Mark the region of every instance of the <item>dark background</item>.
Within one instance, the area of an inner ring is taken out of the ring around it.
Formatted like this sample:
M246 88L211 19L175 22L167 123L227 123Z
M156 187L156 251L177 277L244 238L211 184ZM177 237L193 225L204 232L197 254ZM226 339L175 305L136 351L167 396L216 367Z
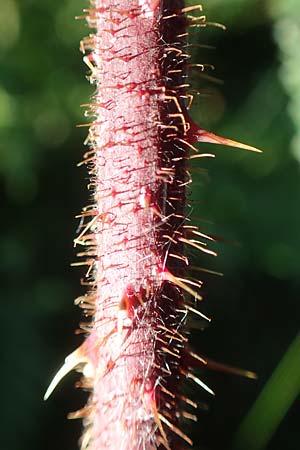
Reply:
M189 391L208 407L199 413L199 423L190 428L196 449L275 450L297 450L300 442L299 422L300 358L299 342L300 242L299 230L300 158L300 73L298 67L300 59L300 0L282 2L273 0L210 0L203 3L209 20L226 23L227 32L213 26L192 31L191 41L212 46L216 49L198 48L193 50L193 61L213 64L217 70L207 69L205 78L201 73L191 73L192 87L201 92L194 102L193 116L201 126L222 135L254 145L264 150L262 155L207 144L201 145L201 151L215 152L216 159L192 161L193 184L191 198L194 219L203 231L221 237L220 242L213 245L220 255L216 258L192 253L193 263L225 274L221 277L202 273L198 276L205 280L203 311L213 317L212 325L203 332L193 322L192 343L199 352L219 361L256 371L260 378L256 381L208 371L200 376L217 394L213 400L196 387ZM72 20L88 3L80 0L1 0L0 21L0 80L1 270L1 448L5 450L76 449L81 427L81 422L67 421L66 414L83 404L85 395L72 387L77 375L68 376L46 404L42 398L49 381L66 356L82 341L72 333L82 316L72 302L82 291L79 281L83 271L69 266L76 258L72 243L78 224L74 217L88 201L86 171L75 166L81 158L86 130L74 126L85 121L80 104L87 103L92 90L85 78L86 69L78 49L80 38L89 33L84 21ZM267 383L292 343L293 352L275 388L266 390ZM258 438L272 419L275 410L284 418L273 427L266 444L261 445ZM267 399L263 406L257 406L251 420L248 414L260 394L265 392ZM285 407L276 402L277 396L287 399L287 388L295 386ZM208 81L207 76L213 76L222 81Z

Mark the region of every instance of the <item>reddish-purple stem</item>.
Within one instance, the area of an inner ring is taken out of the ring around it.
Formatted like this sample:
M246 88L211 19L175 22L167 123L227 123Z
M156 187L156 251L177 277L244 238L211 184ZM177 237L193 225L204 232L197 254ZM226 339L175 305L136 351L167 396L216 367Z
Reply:
M92 117L87 142L89 148L81 162L88 166L93 203L80 214L83 221L81 232L74 242L84 260L80 263L88 267L84 282L89 288L88 294L76 300L90 320L80 328L90 333L82 346L69 356L47 391L47 398L61 377L73 368L83 371L82 387L91 390L88 406L70 416L83 418L85 427L82 443L83 450L131 450L178 449L193 442L180 430L181 417L194 418L179 406L183 402L195 406L194 402L180 395L180 384L188 377L211 392L202 382L191 373L189 367L202 366L207 363L188 348L185 330L186 317L189 311L204 317L196 308L201 284L185 277L188 260L184 253L184 244L211 253L199 239L199 230L190 224L186 216L186 185L191 181L186 165L190 153L199 151L192 144L202 141L235 145L243 145L216 136L197 127L187 114L190 97L188 93L186 41L190 14L194 14L191 25L205 26L205 20L200 7L186 8L183 0L92 0L91 8L86 11L86 20L96 32L83 40L81 46L85 60L91 71L90 79L96 88L87 115Z

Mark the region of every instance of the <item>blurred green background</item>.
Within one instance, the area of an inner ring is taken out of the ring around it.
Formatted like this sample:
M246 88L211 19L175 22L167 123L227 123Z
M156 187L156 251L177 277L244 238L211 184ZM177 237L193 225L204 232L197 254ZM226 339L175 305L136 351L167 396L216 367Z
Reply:
M200 273L205 282L203 311L213 317L212 325L203 332L196 327L192 334L193 345L201 353L217 360L256 371L259 375L258 381L250 381L226 374L206 372L200 376L216 393L216 399L210 399L196 388L192 392L209 407L199 412L199 424L190 427L196 450L229 450L297 450L300 445L299 417L300 363L299 319L300 267L300 171L300 0L210 0L203 3L209 20L227 24L227 32L212 26L192 32L191 41L215 48L198 47L192 51L194 61L214 64L216 70L208 70L205 76L191 72L192 86L201 93L194 101L193 115L200 125L212 131L257 146L265 151L262 155L217 146L201 145L201 151L215 151L216 159L192 161L193 184L191 198L194 219L204 231L222 238L214 247L220 253L217 258L192 254L193 263L224 273L223 277ZM81 105L87 102L92 90L85 78L86 71L78 49L80 39L89 32L84 21L74 21L88 3L80 0L1 0L0 21L0 73L1 275L1 352L1 448L5 450L76 449L82 423L66 420L67 413L80 407L86 395L72 388L77 375L70 375L46 404L42 402L43 393L56 369L81 340L73 334L81 315L72 302L84 289L78 284L83 271L69 267L75 256L72 241L79 223L73 218L88 201L86 171L75 166L81 158L86 130L74 126L84 121Z

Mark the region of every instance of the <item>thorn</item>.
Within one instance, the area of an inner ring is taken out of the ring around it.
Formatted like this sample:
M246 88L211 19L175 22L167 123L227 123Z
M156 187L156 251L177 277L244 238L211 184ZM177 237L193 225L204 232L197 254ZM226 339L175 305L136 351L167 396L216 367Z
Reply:
M152 404L151 404L154 417L154 419L159 429L163 441L162 443L167 450L171 450L170 446L169 446L167 437L161 422L162 422L162 418L161 414L158 413L155 401L153 401Z
M189 372L182 370L182 374L186 376L186 378L190 378L192 380L201 387L209 393L214 396L215 394L208 386L197 377L190 372Z
M189 157L190 161L191 159L202 158L206 157L215 158L215 154L205 153L201 153L203 154L190 155Z
M213 134L213 133L206 131L198 127L195 130L195 125L191 127L192 142L203 142L222 145L239 148L249 151L260 153L263 151L255 147L245 144Z
M208 321L209 322L211 322L211 319L196 309L187 304L184 305L187 310L194 313L195 314Z
M220 23L216 22L205 22L205 24L210 26L214 26L218 28L220 28L224 31L228 30L227 29L226 26Z
M206 363L208 368L212 370L225 372L240 376L242 376L249 379L258 379L258 375L254 372L242 369L232 366L220 363L210 359L205 358Z
M202 365L207 365L207 360L203 358L197 354L190 350L188 350L188 354L194 359L198 362L200 362L200 367L204 366Z
M65 362L61 368L58 371L52 380L43 398L45 401L48 399L59 383L68 373L74 369L79 365L83 363L87 363L87 360L82 351L82 347L79 347L73 352L65 358Z
M177 277L179 281L181 281L192 286L194 286L200 289L202 288L202 284L203 284L200 280L194 281L190 279L185 278Z
M199 295L196 291L191 288L177 277L173 275L169 272L168 271L164 271L162 275L163 275L163 280L168 281L183 289L184 290L196 299L200 301L202 300L202 296ZM186 305L185 305L186 307L188 306Z
M189 266L189 261L187 257L182 255L178 255L173 253L169 253L168 256L182 261L184 262L186 266Z
M176 434L189 444L191 446L193 445L193 441L178 428L173 424L166 419L167 418L160 413L158 415L161 422L162 422L166 425Z
M178 330L174 329L169 329L166 327L162 325L158 325L158 328L164 331L165 331L171 336L175 335L178 336L181 342L188 342L188 338L182 335Z
M76 411L72 412L67 415L67 418L72 420L75 419L82 419L86 417L90 414L92 410L92 406L86 406Z
M180 359L180 355L179 355L174 352L173 352L166 347L164 346L165 347L161 347L161 350L165 353L167 353L175 357L176 358Z
M199 241L191 240L181 237L179 237L178 240L187 244L198 249L199 250L205 253L209 254L213 256L217 256L217 253L204 247L197 242Z
M192 145L193 144L189 142L185 139L177 138L176 140L187 146L189 148L195 151L196 152L198 152L198 149ZM193 141L194 143L197 142L194 138ZM189 136L189 133L188 134Z
M191 232L191 233L204 238L211 241L215 242L215 241L214 237L211 236L203 233L199 231L196 229L189 229L191 230L187 230L190 232Z
M174 399L176 398L176 395L171 392L164 387L165 386L160 386L160 391L165 393L169 396Z
M97 221L99 217L98 213L96 211L96 214L93 214L94 216L88 223L84 228L77 238L74 239L74 246L75 248L76 244L80 243L82 238L90 228L91 230L92 228Z
M223 273L215 271L210 269L197 266L191 265L190 264L190 269L196 271L200 272L204 272L210 274L223 277L224 275Z
M196 422L198 421L197 416L194 415L189 413L186 411L182 411L181 413L182 417L184 417L186 419Z
M186 397L182 395L178 394L177 397L181 400L185 402L187 404L191 406L195 409L199 408L198 407L198 404L187 397Z
M182 8L181 11L183 13L191 12L192 11L196 10L203 11L202 5L194 5L196 6L191 6Z

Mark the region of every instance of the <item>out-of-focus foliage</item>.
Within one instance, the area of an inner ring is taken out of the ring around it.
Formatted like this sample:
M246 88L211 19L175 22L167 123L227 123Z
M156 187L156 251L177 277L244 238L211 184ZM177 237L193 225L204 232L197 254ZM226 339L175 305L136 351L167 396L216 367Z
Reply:
M295 127L295 134L292 139L291 144L292 151L299 162L300 158L300 72L299 68L300 54L300 2L297 0L288 0L284 2L278 0L270 1L270 12L274 20L274 36L280 50L281 66L279 72L281 80L284 85L289 96L289 112Z
M234 441L234 449L255 450L262 450L266 448L270 440L274 434L290 408L292 404L299 395L300 389L300 355L299 334L298 334L283 357L282 360L263 389L259 396L251 408L239 429Z
M203 231L217 235L222 239L214 246L219 254L217 259L192 254L193 263L225 274L223 278L200 273L205 282L203 311L213 316L213 324L204 332L194 329L192 341L198 351L218 360L257 371L260 377L256 383L231 376L205 372L202 377L216 392L216 400L210 401L200 392L199 401L207 402L210 411L199 411L199 424L191 427L196 449L229 449L241 422L299 330L300 215L299 130L299 1L251 0L209 0L202 3L209 20L227 24L227 32L213 26L192 31L191 42L213 46L215 50L197 46L193 51L193 61L213 64L217 70L207 69L206 74L191 72L192 87L201 94L195 98L192 114L203 128L261 147L264 155L251 154L238 150L202 145L200 150L216 152L215 160L194 160L192 169L194 180L191 198L194 219L200 223ZM74 392L72 376L64 382L47 404L42 403L43 393L51 376L67 354L76 347L81 338L72 335L81 313L72 307L72 300L82 292L78 281L82 273L68 267L76 255L71 244L78 225L73 217L88 200L85 170L75 168L82 154L85 131L74 126L85 121L80 104L87 103L92 90L84 76L86 72L78 50L80 38L90 32L83 21L73 19L89 4L83 0L1 0L0 25L0 124L1 232L2 366L1 448L5 450L75 449L81 424L65 420L67 412L81 406L83 394ZM296 450L299 446L299 397L279 426L268 445L268 450ZM210 82L210 75L224 81Z

